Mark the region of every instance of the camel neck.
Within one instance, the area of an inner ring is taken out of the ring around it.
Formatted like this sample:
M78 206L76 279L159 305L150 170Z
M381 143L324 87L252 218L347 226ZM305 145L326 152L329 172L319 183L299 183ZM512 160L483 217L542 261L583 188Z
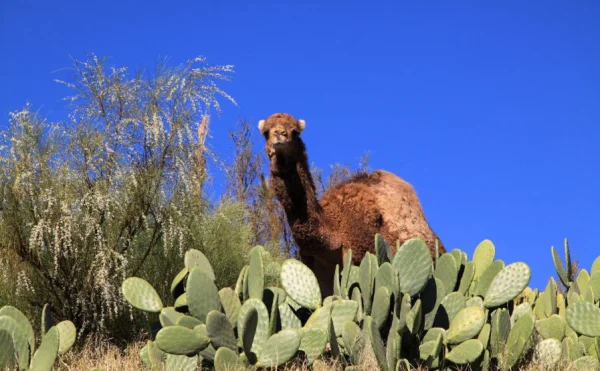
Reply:
M317 200L315 186L306 161L299 161L289 167L289 170L284 172L271 170L271 182L275 195L282 205L284 209L289 223L292 230L303 225L309 225L313 228L318 228L320 225L320 206Z

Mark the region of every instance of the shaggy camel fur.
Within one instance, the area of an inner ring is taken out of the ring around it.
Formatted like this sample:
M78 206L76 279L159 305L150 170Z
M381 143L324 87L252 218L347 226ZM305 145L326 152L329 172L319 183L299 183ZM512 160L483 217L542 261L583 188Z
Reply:
M417 196L411 185L392 173L381 170L368 174L361 174L328 190L317 200L315 187L309 168L305 145L300 136L305 127L305 121L296 119L289 114L277 113L259 122L259 129L266 139L266 152L270 160L270 184L277 198L283 207L302 261L316 274L324 298L332 294L334 272L336 264L342 265L346 252L351 248L353 264L359 264L366 251L374 252L374 235L379 232L396 253L395 241L399 240L401 244L409 238L418 237L426 242L432 254L435 255L435 239L439 241L440 254L447 252L440 240L428 225Z

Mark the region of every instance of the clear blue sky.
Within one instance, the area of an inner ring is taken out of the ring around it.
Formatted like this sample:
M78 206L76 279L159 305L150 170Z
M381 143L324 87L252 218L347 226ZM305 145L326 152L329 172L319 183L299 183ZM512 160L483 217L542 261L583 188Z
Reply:
M500 5L478 2L343 1L282 2L270 1L212 1L141 3L122 1L3 1L0 6L0 110L3 126L8 120L8 112L19 108L28 100L50 118L61 119L61 98L70 92L54 81L53 71L70 65L69 55L83 59L88 52L110 57L117 65L152 68L158 57L169 56L175 64L202 54L213 64L235 64L234 81L222 85L240 104L239 108L226 103L221 118L213 121L213 147L223 155L230 155L226 134L240 117L255 121L283 110L307 121L305 137L311 161L323 169L336 162L355 164L365 151L371 151L371 166L394 172L414 184L430 223L449 248L459 247L471 254L478 242L489 237L496 245L498 257L508 263L523 260L533 268L532 286L542 288L554 272L549 246L561 247L564 236L569 238L573 253L588 270L600 246L600 1L510 1Z

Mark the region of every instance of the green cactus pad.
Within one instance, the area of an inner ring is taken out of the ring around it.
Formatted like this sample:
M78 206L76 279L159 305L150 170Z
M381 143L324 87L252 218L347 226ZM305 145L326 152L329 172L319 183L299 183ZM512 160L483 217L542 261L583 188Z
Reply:
M443 312L448 318L440 318L442 323L447 321L448 325L459 311L466 307L466 299L462 293L458 292L452 292L443 298L440 304L440 309L438 309L438 316L443 317ZM436 316L436 323L438 320Z
M478 279L476 286L474 290L474 295L485 296L493 280L505 266L505 263L501 260L496 260L491 263Z
M408 312L406 316L406 325L409 331L414 335L420 330L423 319L422 310L422 303L419 298Z
M16 363L16 359L15 354L16 352L14 348L13 343L12 337L8 331L3 328L0 328L0 349L2 349L2 352L0 352L0 369L4 370L7 369L12 369Z
M145 280L137 277L129 277L122 282L122 292L126 300L134 307L141 310L149 312L160 312L163 307L163 304L156 290Z
M381 286L375 293L372 306L371 315L380 330L384 325L385 325L389 317L390 312L391 298L391 294L387 286Z
M574 361L572 367L568 370L571 371L578 370L585 371L592 370L596 370L600 369L600 361L596 358L592 356L584 356L579 358Z
M255 331L252 335L251 348L251 352L258 354L261 350L263 343L268 339L269 323L269 316L267 308L263 302L257 299L248 299L242 306L239 313L237 326L238 330L238 334L244 334L246 323L250 320L248 317L254 309L257 313L257 323Z
M485 307L483 304L483 300L482 298L478 296L476 296L469 298L466 302L466 306L468 307L472 307L472 306L476 307L480 307L481 309L485 309Z
M264 249L261 245L256 245L250 252L250 260L248 272L248 294L250 298L254 298L259 300L263 300L264 282L264 267L262 255Z
M383 371L387 371L387 362L386 353L382 338L376 323L373 318L367 315L365 318L363 326L364 326L363 330L366 334L366 336L373 351L378 364Z
M72 347L75 342L76 338L76 329L74 324L70 320L65 320L57 324L56 327L59 333L59 346L58 355L62 355L68 351Z
M361 335L361 330L357 323L351 321L347 321L343 326L342 331L342 338L346 348L349 354L354 361L357 361L360 355L360 345L361 345L359 336Z
M332 304L327 304L326 306L320 307L310 315L304 326L306 328L317 328L328 329L329 324L331 316Z
M566 321L571 328L580 334L592 337L600 337L600 308L596 307L595 305L588 302L579 302L568 306L566 314Z
M487 239L485 239L477 246L474 252L472 261L475 263L475 270L474 279L479 279L491 263L494 261L495 253L495 247L491 241Z
M556 271L560 279L564 286L568 288L570 284L569 276L568 276L566 271L560 258L554 246L552 246L551 249L552 256L555 268Z
M511 316L511 324L514 324L522 315L527 314L532 314L533 310L530 303L529 302L525 302L515 307Z
M247 274L247 271L249 266L248 265L244 265L244 266L240 272L240 273L236 282L235 288L234 290L238 298L243 297L244 293L244 280Z
M187 300L187 294L188 293L184 292L175 300L175 302L173 306L179 311L183 312L187 312L188 301Z
M496 309L492 314L491 331L490 337L491 349L491 356L496 357L504 351L504 347L507 341L511 328L511 322L509 312L505 308Z
M313 272L305 264L293 259L288 259L281 265L281 283L284 289L293 300L307 309L314 310L318 308L321 304L321 294L318 282Z
M146 345L147 346L143 347L147 349L147 354L148 362L150 363L149 367L152 367L154 365L159 365L162 363L165 356L164 352L157 347L155 342L150 340L148 340Z
M591 267L590 273L591 277L595 277L596 275L600 275L600 256L598 256L594 261Z
M439 335L443 336L442 337L442 340L445 340L446 336L446 330L442 328L437 327L433 327L426 332L422 339L422 343L423 343L436 340Z
M341 280L339 272L339 266L340 265L336 264L334 275L333 284L333 294L340 297L343 295L341 287Z
M23 331L21 327L15 319L6 315L2 315L0 318L0 328L8 332L12 339L14 349L17 353L19 360L20 368L26 368L29 361L30 355L27 333Z
M346 321L354 321L359 307L357 302L353 300L337 300L332 304L331 308L331 316L334 325L334 329L336 336L341 336L343 326Z
M231 325L235 328L237 325L237 318L241 307L241 303L238 296L235 291L228 287L225 287L219 291L219 298L223 308L224 312L228 319Z
M304 328L300 330L301 340L299 347L300 351L304 352L308 360L309 364L313 364L314 360L322 355L327 345L328 341L327 331L325 329L317 328Z
M203 253L195 249L191 249L186 252L184 259L184 263L186 268L191 272L193 268L200 268L213 282L215 279L215 275L211 265L209 261Z
M175 324L181 326L186 327L190 329L194 329L197 326L202 324L202 322L196 318L188 315L183 315L178 318L177 319Z
M485 322L485 313L480 307L476 307L467 307L459 311L451 322L446 337L448 344L459 344L478 335L481 330Z
M548 318L536 321L535 327L539 335L544 339L554 338L561 342L564 337L566 329L566 321L563 317L556 314L554 314Z
M279 305L279 313L281 324L281 329L301 328L302 326L301 320L299 319L291 308L288 303L284 303Z
M162 326L163 327L172 326L177 324L177 320L181 317L185 315L184 314L177 311L176 311L174 307L166 307L161 310L161 311L159 315L159 320Z
M32 325L28 319L21 311L16 308L8 305L0 308L0 316L6 316L10 317L14 319L26 338L30 348L29 353L33 354L35 347L35 337ZM27 359L27 363L30 357L28 354Z
M41 370L51 370L58 355L59 343L59 333L57 328L53 325L47 332L43 338L39 347L31 359L30 370L34 371Z
M345 299L348 294L348 291L350 286L349 282L351 269L353 265L352 262L352 251L350 248L345 254L343 268L341 274L341 288L344 295L342 295Z
M375 250L377 259L380 266L386 262L391 262L393 259L392 251L388 243L384 239L382 235L376 232L375 239Z
M374 293L381 287L387 287L390 293L394 293L394 269L389 261L381 265L377 271L375 282Z
M444 285L445 291L449 293L454 291L456 286L458 275L458 270L460 266L460 262L457 262L452 254L443 254L438 260L435 269L434 273L434 277L439 279Z
M156 335L155 342L159 349L167 353L179 355L193 355L207 348L210 342L208 337L202 335L197 331L192 330L182 326L175 325L160 329Z
M171 294L175 298L179 297L184 291L185 289L185 279L186 279L189 272L188 268L184 267L175 277L172 282L170 289Z
M460 279L459 284L458 290L461 294L466 295L468 291L472 284L474 276L475 270L475 262L469 261L465 263L463 272Z
M245 369L243 362L239 358L237 353L228 348L218 348L215 355L214 360L215 371L232 371L238 369Z
M192 356L167 354L165 360L166 371L194 371L197 369L198 361L198 355Z
M509 334L506 345L505 352L505 356L503 359L503 367L509 369L515 366L523 354L524 355L530 345L530 339L533 333L534 327L534 318L532 314L523 314L515 323Z
M218 290L213 280L205 271L205 270L199 267L195 267L190 270L187 282L188 307L191 314L204 323L206 323L206 315L212 310L220 311L221 305Z
M534 348L534 363L541 365L546 369L554 367L561 359L562 355L562 345L560 341L556 339L552 338L548 338L536 344Z
M364 310L365 314L371 314L372 298L374 290L374 282L376 277L376 273L373 268L370 258L371 254L367 251L360 264L360 274L359 283L362 294Z
M52 317L51 310L49 304L45 304L43 307L42 311L41 320L41 329L42 338L47 332L54 324Z
M499 272L493 280L485 296L484 305L489 308L495 307L504 304L513 299L523 291L530 281L531 273L529 266L522 262L518 262L507 265Z
M443 337L440 333L435 340L427 341L428 342L423 341L419 348L420 359L426 361L435 358L439 356L443 345Z
M491 330L491 326L489 323L485 323L477 338L481 341L484 347L484 350L488 346L490 339Z
M206 328L211 344L217 350L221 347L226 347L237 351L236 339L233 328L226 315L214 310L209 312L207 316Z
M476 339L472 339L464 341L455 347L450 351L446 355L446 359L456 364L466 364L471 363L478 359L482 354L484 349L483 345L480 340Z
M407 293L413 296L422 291L426 285L433 272L433 264L429 250L427 246L423 240L416 238L412 238L403 243L397 250L392 265L399 270L400 292Z
M590 276L586 269L581 269L576 278L577 285L581 294L583 294L587 291L589 286Z
M299 348L301 339L298 330L292 329L286 329L269 337L264 344L257 365L259 367L277 367L291 360L297 352Z

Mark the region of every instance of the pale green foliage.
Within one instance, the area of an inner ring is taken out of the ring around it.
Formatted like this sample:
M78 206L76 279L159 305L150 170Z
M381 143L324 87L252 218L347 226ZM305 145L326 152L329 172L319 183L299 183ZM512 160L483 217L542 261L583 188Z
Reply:
M67 97L69 113L65 120L57 123L46 122L27 106L22 110L11 114L9 126L2 134L0 153L0 265L0 291L4 291L17 280L6 296L10 302L24 299L35 306L48 301L58 317L72 319L80 333L92 331L106 332L119 321L126 324L131 313L120 293L120 284L126 276L137 275L149 278L153 282L162 282L179 267L185 251L192 247L204 251L214 263L221 284L232 284L242 264L249 234L242 205L224 202L212 211L202 192L206 172L202 157L198 155L198 128L203 117L212 109L220 110L218 96L234 101L216 85L217 80L228 80L232 66L208 66L201 57L173 69L161 63L153 74L141 73L129 76L126 68L109 68L104 60L93 56L84 62L74 61L70 78L63 82L74 94ZM160 296L167 295L169 286L156 286Z

